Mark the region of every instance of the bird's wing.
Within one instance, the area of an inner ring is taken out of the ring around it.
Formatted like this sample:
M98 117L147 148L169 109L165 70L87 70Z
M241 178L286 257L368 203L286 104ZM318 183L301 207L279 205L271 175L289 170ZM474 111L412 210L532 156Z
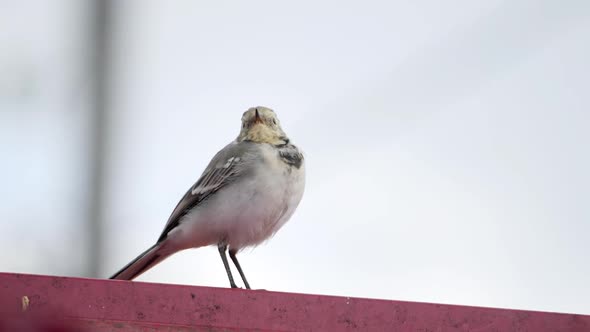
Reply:
M233 142L217 153L196 183L186 192L173 211L158 241L159 242L163 241L167 236L171 230L178 226L182 217L186 215L191 209L195 207L222 188L229 184L238 176L248 170L250 164L245 157L252 148L251 143L244 142L240 143Z

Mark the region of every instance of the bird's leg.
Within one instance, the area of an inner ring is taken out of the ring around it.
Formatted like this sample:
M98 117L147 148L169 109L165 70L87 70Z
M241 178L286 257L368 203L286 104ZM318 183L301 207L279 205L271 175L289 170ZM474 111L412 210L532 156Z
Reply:
M218 245L218 249L229 279L231 288L238 288L234 281L229 264L227 258L226 254L227 246L224 242L220 242Z
M245 286L247 289L251 289L248 282L247 281L244 273L238 261L236 256L237 252L236 250L230 249L229 251L229 255L237 269L238 269L240 275L243 281Z

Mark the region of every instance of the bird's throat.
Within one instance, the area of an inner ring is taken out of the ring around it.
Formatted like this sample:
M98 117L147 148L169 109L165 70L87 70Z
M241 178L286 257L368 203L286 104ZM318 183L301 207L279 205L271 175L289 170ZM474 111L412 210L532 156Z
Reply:
M266 143L274 145L280 144L284 142L284 137L282 137L281 133L274 130L265 125L260 124L256 124L250 128L244 135L243 140L250 141L257 143Z

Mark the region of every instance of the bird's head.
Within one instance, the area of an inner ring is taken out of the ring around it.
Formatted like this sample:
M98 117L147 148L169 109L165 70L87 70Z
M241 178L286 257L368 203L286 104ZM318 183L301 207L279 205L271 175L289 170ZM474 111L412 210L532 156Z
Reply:
M276 115L272 109L261 106L249 108L242 116L242 125L240 133L237 139L239 141L250 141L258 143L267 143L276 145L289 143L289 140L280 125L280 123Z

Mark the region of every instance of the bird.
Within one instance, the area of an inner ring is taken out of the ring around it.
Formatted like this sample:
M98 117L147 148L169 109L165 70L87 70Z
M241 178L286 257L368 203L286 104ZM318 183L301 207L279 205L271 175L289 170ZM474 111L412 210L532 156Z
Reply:
M291 142L283 130L274 111L266 106L250 107L242 114L240 134L214 156L196 183L190 187L173 210L160 236L154 244L117 272L109 279L132 280L173 254L183 250L217 245L231 288L238 288L234 280L227 257L227 252L238 271L246 289L251 288L236 256L242 249L259 245L272 237L291 218L302 198L305 186L305 166L303 152Z

